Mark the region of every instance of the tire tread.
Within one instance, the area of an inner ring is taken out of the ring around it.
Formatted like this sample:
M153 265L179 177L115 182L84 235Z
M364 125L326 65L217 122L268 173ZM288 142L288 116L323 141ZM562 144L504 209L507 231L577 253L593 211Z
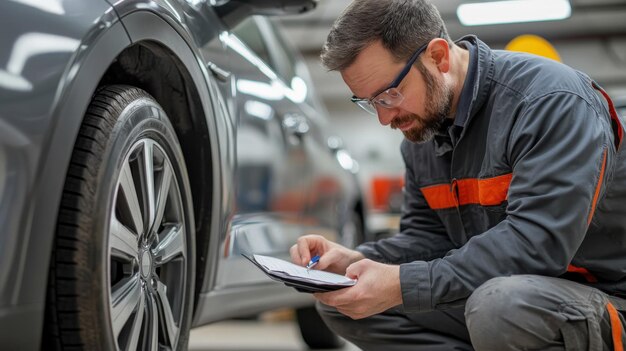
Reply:
M94 166L102 164L104 152L110 142L108 138L124 106L136 99L147 94L137 88L126 86L106 86L97 91L86 113L74 147L62 196L55 240L51 260L47 299L45 335L42 349L67 350L100 350L104 346L98 343L93 331L97 328L95 315L90 315L81 307L86 300L80 298L87 295L89 290L101 288L98 283L88 284L75 277L90 277L85 263L96 258L88 256L90 233L93 223L93 207L99 175Z

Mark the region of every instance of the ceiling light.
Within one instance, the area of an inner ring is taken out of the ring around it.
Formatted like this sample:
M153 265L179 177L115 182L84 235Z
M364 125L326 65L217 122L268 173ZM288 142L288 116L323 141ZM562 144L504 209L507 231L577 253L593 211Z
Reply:
M571 7L568 0L511 0L509 1L500 1L477 3L462 4L457 9L457 15L461 23L466 26L527 22L554 20L559 20L567 18L571 15Z

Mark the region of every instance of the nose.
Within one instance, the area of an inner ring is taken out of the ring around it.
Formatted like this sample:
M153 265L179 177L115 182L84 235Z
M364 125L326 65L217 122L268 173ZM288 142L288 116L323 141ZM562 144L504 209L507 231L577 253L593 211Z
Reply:
M398 114L398 109L396 108L392 108L390 109L381 107L377 105L376 107L378 119L380 124L384 126L385 126L389 125Z

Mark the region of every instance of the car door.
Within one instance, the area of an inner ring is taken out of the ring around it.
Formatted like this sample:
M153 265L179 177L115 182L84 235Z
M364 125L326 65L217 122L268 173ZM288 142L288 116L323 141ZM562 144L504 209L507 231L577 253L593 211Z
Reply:
M353 160L349 157L342 164L338 161L342 154L338 155L329 145L330 131L331 127L326 117L327 113L325 108L316 95L308 70L302 58L286 41L275 22L267 18L256 18L270 49L270 59L279 76L285 83L289 87L292 101L297 104L298 117L307 124L307 132L300 142L306 157L307 176L309 180L303 222L308 233L320 234L334 241L343 241L340 232L343 224L352 210L353 201L357 196L356 178L348 171L352 166L347 163ZM349 242L347 246L354 246L354 242Z
M217 86L225 97L224 106L231 118L230 130L234 137L232 145L224 145L232 148L233 164L229 174L225 174L225 178L230 184L227 201L232 201L231 211L225 214L226 236L220 243L220 253L215 284L215 289L250 284L268 279L257 270L250 269L249 263L242 258L241 253L256 253L287 258L289 248L304 231L301 221L308 185L305 154L301 142L297 124L286 129L282 121L294 111L292 102L284 95L285 87L266 63L268 59L268 51L253 19L248 19L229 31L224 32L219 36L225 55L216 54L216 47L205 47L208 67L222 77Z

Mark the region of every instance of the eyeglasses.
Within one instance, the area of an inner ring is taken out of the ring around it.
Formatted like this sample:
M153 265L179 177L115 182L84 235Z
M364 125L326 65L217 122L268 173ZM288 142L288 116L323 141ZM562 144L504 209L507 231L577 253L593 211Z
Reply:
M351 101L367 112L375 116L377 115L376 104L384 108L388 109L396 107L400 105L404 98L401 92L397 88L402 81L406 76L417 59L424 51L427 47L429 43L426 43L417 49L408 61L404 68L389 86L379 91L371 98L357 98L356 96L352 96ZM441 38L444 32L440 36Z

